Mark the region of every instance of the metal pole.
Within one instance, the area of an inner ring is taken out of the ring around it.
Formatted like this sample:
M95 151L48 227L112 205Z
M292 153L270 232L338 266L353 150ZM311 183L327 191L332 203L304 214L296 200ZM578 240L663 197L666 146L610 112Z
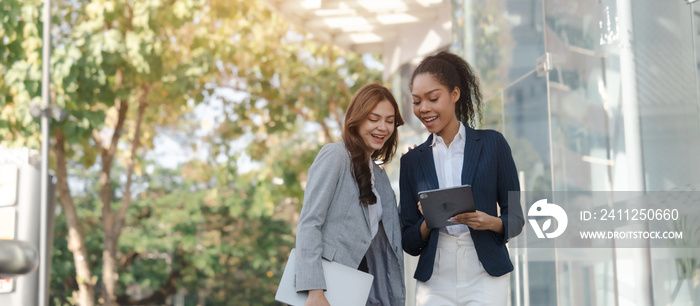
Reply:
M39 250L40 254L39 271L39 292L37 304L41 306L47 305L48 301L47 289L48 275L47 266L50 259L48 256L48 205L49 201L48 197L49 177L48 171L49 157L49 130L50 120L49 116L50 98L50 79L51 27L51 0L44 0L43 15L43 34L42 57L42 102L41 129L42 133L41 158L41 172L40 231Z

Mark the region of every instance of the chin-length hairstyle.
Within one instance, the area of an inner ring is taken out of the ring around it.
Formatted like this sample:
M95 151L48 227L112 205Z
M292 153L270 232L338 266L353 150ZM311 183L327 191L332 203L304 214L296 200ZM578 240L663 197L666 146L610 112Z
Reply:
M373 193L371 183L371 171L369 167L370 157L367 152L368 148L358 130L361 125L367 120L372 110L382 101L389 101L395 110L394 130L392 134L380 150L376 150L371 156L371 161L381 161L382 164L387 164L392 158L396 151L398 140L398 127L405 124L400 114L397 102L394 97L388 89L378 84L368 84L359 89L351 101L346 113L342 137L345 145L350 153L353 172L353 175L358 186L360 193L359 199L362 204L366 205L375 204L377 201L376 195Z

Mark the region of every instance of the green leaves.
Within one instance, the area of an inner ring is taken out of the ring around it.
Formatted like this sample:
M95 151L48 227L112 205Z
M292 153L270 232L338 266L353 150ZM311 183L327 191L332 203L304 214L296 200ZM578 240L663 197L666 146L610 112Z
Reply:
M257 1L232 0L138 1L97 0L80 2L62 1L53 4L51 76L51 101L69 112L67 120L51 124L65 134L69 173L72 190L93 276L100 275L105 236L101 227L103 204L98 196L101 163L97 163L100 150L105 148L118 125L118 106L128 104L111 173L112 206L117 210L123 201L125 177L140 101L146 104L140 131L140 148L136 151L133 200L119 244L121 293L130 288L162 289L172 275L179 275L176 286L192 292L204 291L209 304L271 304L283 264L294 242L293 232L303 196L303 185L308 168L322 144L337 140L344 112L354 92L362 85L380 80L380 71L366 68L360 56L313 40L310 36L295 28ZM29 106L41 98L41 1L3 0L0 6L0 135L3 145L39 147L39 122L29 115ZM153 140L164 132L185 134L180 142L207 151L205 161L191 161L176 170L163 169L143 156L154 148ZM63 303L75 302L70 298L77 285L65 237L68 230L63 219L58 219L55 246L53 295ZM201 122L190 122L194 107L211 99L221 99L221 118L207 135L198 134ZM256 166L240 172L238 157L248 157ZM155 169L152 173L141 174L148 164Z
M41 65L40 56L41 41L38 29L40 25L37 1L31 1L26 5L17 1L9 0L1 2L0 7L2 23L0 30L0 73L0 137L5 144L12 146L23 145L33 148L38 148L39 142L39 126L29 113L29 106L32 101L39 102L41 82Z
M136 282L148 288L156 289L168 275L162 271L175 270L179 264L183 267L180 285L192 292L206 289L208 303L225 304L232 300L250 304L272 303L264 299L278 283L282 266L294 242L289 224L277 218L256 216L254 212L255 201L264 191L241 182L223 189L217 187L200 189L196 180L188 179L180 181L176 170L156 169L146 181L153 182L140 200L133 203L128 226L124 232L120 248L125 253L134 251L140 254L138 259L121 273L120 281L125 287ZM188 164L181 168L185 177L194 177ZM169 260L173 266L165 265Z

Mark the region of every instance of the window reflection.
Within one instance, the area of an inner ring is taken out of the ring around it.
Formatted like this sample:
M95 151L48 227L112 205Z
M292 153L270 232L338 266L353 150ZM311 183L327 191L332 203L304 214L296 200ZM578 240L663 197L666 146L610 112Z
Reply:
M454 39L468 38L472 43L456 42L452 48L473 60L488 94L483 127L502 131L511 145L525 189L529 191L624 190L698 190L700 184L700 108L700 4L687 4L682 1L628 0L575 1L567 0L524 1L518 0L481 1L477 0L454 0L453 4L463 27L455 31ZM700 249L611 249L547 250L516 249L511 254L519 265L512 277L512 305L607 305L648 303L658 305L700 305L700 284L697 280ZM535 72L536 61L547 53L551 60L548 72L540 77ZM496 49L480 48L479 41L489 41ZM494 56L500 58L493 66L488 64ZM652 293L641 292L651 286Z

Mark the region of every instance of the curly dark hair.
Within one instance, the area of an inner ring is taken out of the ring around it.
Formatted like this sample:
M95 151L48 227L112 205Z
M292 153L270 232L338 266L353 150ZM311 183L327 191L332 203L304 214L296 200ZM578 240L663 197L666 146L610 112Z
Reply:
M377 199L371 188L371 171L369 167L370 156L373 161L380 160L384 164L388 163L392 158L396 151L398 143L398 133L397 128L405 123L400 114L397 102L389 90L383 86L376 84L368 84L359 89L351 101L346 114L342 136L344 143L350 153L353 171L353 175L358 186L360 193L359 199L361 203L367 205L376 203ZM367 155L367 146L358 131L359 126L368 119L371 112L378 104L385 100L389 101L394 108L395 113L394 126L394 131L380 150L376 150L371 156Z
M469 65L464 59L450 52L442 51L437 54L429 56L423 59L414 71L409 84L409 90L412 90L415 77L424 73L430 73L441 84L445 86L451 91L457 86L460 91L460 97L455 106L455 112L459 121L468 126L475 127L477 120L477 116L481 117L481 111L482 98L479 86L479 81Z

